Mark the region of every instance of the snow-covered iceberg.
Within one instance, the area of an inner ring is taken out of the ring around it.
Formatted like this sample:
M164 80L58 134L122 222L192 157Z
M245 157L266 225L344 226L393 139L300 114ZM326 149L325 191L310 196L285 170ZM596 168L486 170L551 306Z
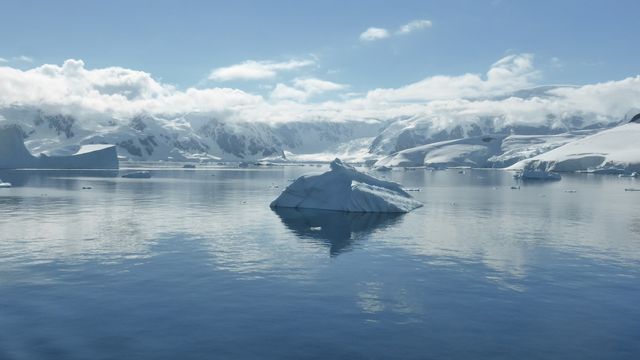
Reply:
M24 145L22 132L19 127L14 126L0 127L0 169L18 169L22 168L43 169L118 169L119 164L115 145L94 144L81 146L74 154L67 156L49 156L42 154L36 157L31 154Z
M353 167L343 163L340 159L335 159L330 165L331 170L320 175L306 175L299 178L285 189L280 196L271 203L270 207L300 208L333 210L351 212L392 212L401 213L408 212L423 205L414 199L396 183L380 180L358 171Z
M526 160L520 161L510 168L515 169L534 169L547 171L568 172L583 171L598 172L598 168L607 171L612 168L629 173L640 170L640 124L634 121L626 124L602 131L595 134L569 143L555 149Z

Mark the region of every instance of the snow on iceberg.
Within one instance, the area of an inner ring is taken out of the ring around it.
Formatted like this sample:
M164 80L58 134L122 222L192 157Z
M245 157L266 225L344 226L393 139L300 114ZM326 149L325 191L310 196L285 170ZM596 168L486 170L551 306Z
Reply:
M118 169L119 165L115 145L94 144L81 146L77 152L69 156L49 156L42 154L37 157L32 155L25 146L23 140L23 135L19 127L15 126L8 126L0 128L0 169L18 169L22 168L43 169Z
M569 143L555 149L526 160L521 161L513 165L510 169L532 169L561 172L590 171L613 168L622 169L627 173L640 170L640 146L638 140L640 136L640 124L633 122L602 131L595 134Z
M272 208L282 207L287 208L300 208L332 210L351 212L376 212L383 213L387 212L406 213L423 205L414 199L396 183L380 180L360 172L351 166L345 164L339 159L335 159L330 165L331 170L320 175L306 175L299 178L285 189L280 196L271 203Z

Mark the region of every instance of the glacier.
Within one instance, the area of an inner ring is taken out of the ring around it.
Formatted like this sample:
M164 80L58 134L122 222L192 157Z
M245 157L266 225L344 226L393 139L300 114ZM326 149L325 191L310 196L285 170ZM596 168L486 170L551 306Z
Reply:
M640 170L640 131L640 124L636 119L631 122L605 130L569 143L531 158L523 160L511 166L510 169L530 169L561 172L590 171L606 170L614 168L629 173Z
M95 144L80 146L75 153L67 156L50 156L43 153L38 156L33 156L25 146L23 140L24 136L19 127L15 126L6 126L0 128L0 169L19 169L23 168L42 169L119 169L119 163L116 150L115 145L100 144Z
M302 176L289 185L270 205L273 208L299 208L329 210L352 212L400 213L408 212L422 206L422 204L414 199L396 183L378 179L358 171L353 167L346 164L339 159L335 159L330 165L330 171L317 175L310 175Z

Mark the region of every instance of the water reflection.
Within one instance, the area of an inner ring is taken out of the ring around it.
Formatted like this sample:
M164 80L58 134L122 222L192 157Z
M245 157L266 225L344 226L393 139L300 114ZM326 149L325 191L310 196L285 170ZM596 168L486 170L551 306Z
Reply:
M350 249L354 241L367 235L378 229L389 227L397 223L402 215L398 213L350 213L335 211L308 209L276 208L274 210L284 224L295 234L300 238L316 240L329 247L331 256L335 256Z
M0 169L0 177L3 181L10 182L15 187L20 187L29 185L34 186L41 186L46 179L47 178L65 177L78 178L82 177L91 178L113 178L118 176L118 170L4 170Z

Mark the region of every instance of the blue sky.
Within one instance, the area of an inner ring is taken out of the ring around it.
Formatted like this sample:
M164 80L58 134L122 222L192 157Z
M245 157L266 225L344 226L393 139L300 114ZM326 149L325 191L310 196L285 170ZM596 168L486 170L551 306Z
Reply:
M88 68L116 66L149 72L157 79L181 88L223 86L258 92L266 84L289 81L298 76L312 77L347 85L351 91L360 92L382 87L397 87L435 75L483 74L495 62L506 55L520 53L533 54L536 69L540 71L539 84L582 84L621 79L640 73L637 15L640 11L640 1L516 1L506 0L444 1L245 1L54 1L2 1L0 16L0 56L8 66L24 69L47 63L61 64L67 59L82 59ZM208 79L213 70L245 62L250 60L275 64L294 60L314 63L291 70L279 71L270 79L220 81ZM370 27L387 29L389 37L374 41L362 41L360 35ZM431 25L403 35L396 34L403 25L416 20L429 21Z

